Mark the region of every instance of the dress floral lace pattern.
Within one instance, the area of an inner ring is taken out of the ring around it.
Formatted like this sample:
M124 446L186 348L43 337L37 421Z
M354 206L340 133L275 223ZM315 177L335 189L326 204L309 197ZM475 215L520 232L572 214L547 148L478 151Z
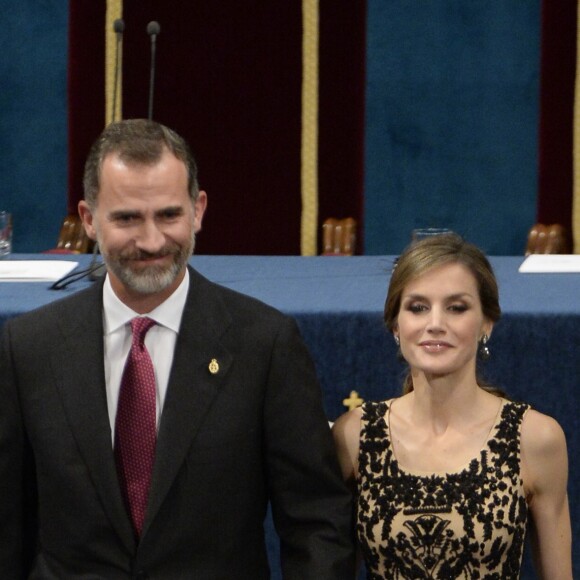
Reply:
M359 462L357 535L364 555L369 579L477 579L494 580L519 578L527 518L527 507L520 471L520 430L523 417L529 405L505 401L485 448L462 470L456 473L416 475L402 470L393 454L386 421L388 402L372 403L363 406Z

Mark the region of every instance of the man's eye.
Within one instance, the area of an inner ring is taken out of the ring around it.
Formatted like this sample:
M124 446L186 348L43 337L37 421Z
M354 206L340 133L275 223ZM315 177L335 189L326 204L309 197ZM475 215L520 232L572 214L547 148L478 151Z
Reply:
M116 215L114 219L117 223L124 224L128 224L134 221L135 221L136 217L132 215Z
M174 220L178 218L182 215L182 212L178 210L172 210L164 212L161 216L162 219L167 220Z

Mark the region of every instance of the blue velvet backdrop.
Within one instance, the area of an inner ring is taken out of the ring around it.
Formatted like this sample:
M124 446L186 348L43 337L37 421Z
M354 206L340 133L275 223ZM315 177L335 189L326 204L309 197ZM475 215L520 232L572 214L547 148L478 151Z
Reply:
M15 251L39 251L54 247L62 220L66 213L67 140L66 93L68 2L64 0L23 0L15 1L0 0L0 11L3 21L3 30L0 37L0 209L13 212Z
M464 235L491 254L515 255L523 253L528 229L535 222L537 185L537 145L540 27L540 0L521 2L489 2L485 0L421 2L370 0L368 4L365 189L365 254L396 254L408 243L411 230L416 227L448 227Z
M398 253L408 240L410 229L419 226L446 226L461 232L493 254L522 254L528 227L535 221L537 185L537 146L540 25L540 0L500 2L444 0L421 3L398 0L368 0L365 204L365 254ZM15 212L15 250L21 252L36 252L53 246L66 208L66 174L67 152L66 111L67 29L68 2L64 0L0 0L5 26L0 41L0 150L0 208Z

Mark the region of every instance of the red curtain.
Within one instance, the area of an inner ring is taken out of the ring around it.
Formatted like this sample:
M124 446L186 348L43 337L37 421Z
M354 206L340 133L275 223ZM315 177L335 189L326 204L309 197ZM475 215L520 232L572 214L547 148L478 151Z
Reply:
M299 254L301 202L300 179L302 52L302 25L301 2L237 0L182 2L175 0L125 0L123 10L125 29L123 44L123 118L146 117L148 113L150 65L150 39L146 32L148 22L156 20L162 29L157 39L153 118L177 130L192 146L200 167L200 184L208 193L208 209L196 251L208 254ZM364 0L342 3L320 0L319 218L353 216L361 223L362 210L363 164L365 25L366 12ZM71 0L69 112L70 151L69 194L71 207L75 207L81 193L82 170L88 147L104 125L104 2Z
M102 130L105 122L105 90L104 86L105 48L105 2L96 2L92 0L70 0L69 5L68 98L68 213L76 214L78 201L83 198L82 181L84 162L93 141Z
M539 164L538 197L538 222L547 224L560 223L571 233L572 223L573 177L573 134L574 90L576 59L576 34L577 0L543 0L542 9L542 41L540 91Z

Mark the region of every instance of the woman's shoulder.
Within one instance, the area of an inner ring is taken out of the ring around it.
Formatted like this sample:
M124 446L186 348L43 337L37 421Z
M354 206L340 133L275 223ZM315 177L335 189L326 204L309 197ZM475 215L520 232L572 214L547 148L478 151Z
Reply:
M375 424L377 420L384 418L389 407L394 399L386 401L367 401L361 406L351 410L338 417L334 423L332 429L336 441L346 440L352 442L356 442L358 448L360 434L364 424Z
M343 477L349 484L354 486L358 471L358 464L359 444L361 427L362 409L358 407L343 414L333 423L332 432Z
M362 407L358 407L345 413L337 418L332 427L332 430L335 435L342 438L349 437L356 433L358 439L358 435L360 432L363 411Z
M568 461L565 435L559 423L551 417L534 410L530 410L526 413L522 426L521 440L522 462L522 474L529 502L538 501L531 499L535 497L549 496L560 489L565 493L568 470Z
M521 436L522 446L525 452L537 455L548 455L565 447L565 437L563 429L555 419L550 416L532 409L528 409L523 419Z

